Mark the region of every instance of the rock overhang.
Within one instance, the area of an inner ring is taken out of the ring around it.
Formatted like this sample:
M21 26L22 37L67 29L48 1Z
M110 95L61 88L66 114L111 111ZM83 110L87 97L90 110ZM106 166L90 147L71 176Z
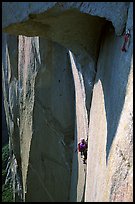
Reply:
M35 36L39 36L58 43L69 49L75 53L85 52L93 58L97 58L100 40L100 35L103 27L108 21L114 25L115 30L116 34L121 34L124 28L127 12L128 7L128 3L123 2L113 3L109 2L106 4L102 4L102 5L97 2L50 2L44 3L42 2L37 4L36 2L22 2L17 4L18 6L18 10L16 9L17 5L14 9L14 3L3 3L3 31L11 34L18 35L22 35L30 37ZM116 13L115 18L114 17L114 12L112 16L112 13L115 9ZM7 15L9 8L11 12ZM23 12L17 13L22 9ZM120 18L117 18L120 14ZM121 10L123 11L121 14Z

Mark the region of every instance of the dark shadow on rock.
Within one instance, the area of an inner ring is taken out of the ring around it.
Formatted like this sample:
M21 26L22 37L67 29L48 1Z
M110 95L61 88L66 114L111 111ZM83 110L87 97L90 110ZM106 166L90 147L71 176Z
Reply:
M34 89L35 94L33 114L33 122L32 120L33 130L32 137L30 146L27 176L26 183L27 189L26 198L26 202L36 202L34 201L43 202L68 202L70 192L71 172L73 151L74 133L75 124L74 123L75 118L74 103L74 84L73 79L72 72L65 62L68 60L66 54L67 50L63 47L56 43L51 42L41 38L39 40L39 49L40 53L37 53L36 45L32 44L32 49L34 53L35 65L32 66L37 68L37 74ZM64 96L59 98L59 91L63 91ZM61 83L57 83L60 78L61 76ZM57 62L61 61L63 64ZM63 69L67 71L63 72ZM76 176L78 174L75 172Z
M70 185L70 195L69 202L77 202L77 192L78 176L78 151L76 151L78 146L78 142L77 131L77 125L75 121L75 128L74 143L74 149L73 153L72 166L71 178Z
M109 23L105 28L103 33L102 34L102 42L100 50L100 55L98 61L98 68L95 83L97 83L99 79L101 81L104 95L105 107L106 112L107 128L107 134L106 155L106 163L108 160L108 158L112 143L116 134L124 104L129 73L130 74L132 49L131 48L125 53L121 51L121 47L123 40L120 39L121 37L115 35L114 30L111 24Z
M2 144L5 143L5 138L7 143L8 142L9 136L8 134L10 134L9 150L9 154L10 158L12 158L14 153L18 166L16 170L16 173L14 172L19 179L19 184L15 179L15 185L19 185L18 184L22 187L21 162L20 139L20 135L19 128L17 121L17 117L19 120L19 116L18 93L18 88L15 83L18 75L17 69L18 63L17 56L18 50L17 37L15 36L10 35L6 34L3 34L3 40L2 38L3 46L2 52L3 66L3 84L2 105ZM4 100L3 96L7 97L5 99L7 103L8 104L6 108L8 109L7 114L9 114L7 117L8 124L7 126L3 100ZM18 192L16 189L16 199L17 197ZM14 125L11 129L12 122ZM12 176L14 176L13 173Z

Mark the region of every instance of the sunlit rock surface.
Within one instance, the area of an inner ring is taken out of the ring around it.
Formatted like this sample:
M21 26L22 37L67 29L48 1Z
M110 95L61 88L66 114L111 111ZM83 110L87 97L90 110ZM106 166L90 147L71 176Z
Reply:
M132 3L124 2L39 2L6 2L2 4L2 23L3 29L2 52L2 77L4 101L8 128L10 135L10 142L11 156L17 160L17 171L13 170L15 179L17 176L20 188L14 185L15 195L15 201L22 200L26 202L39 201L58 202L56 201L95 202L102 202L106 201L113 202L117 201L124 202L132 202L133 198L133 165L132 156L133 144L132 140L133 134L132 130L133 112L132 95L133 97L132 84L133 65L132 61L133 53L133 18ZM87 165L83 164L80 154L76 152L77 144L81 137L88 138L88 154ZM125 29L130 29L131 38L127 52L122 52L121 49L124 41L122 35Z

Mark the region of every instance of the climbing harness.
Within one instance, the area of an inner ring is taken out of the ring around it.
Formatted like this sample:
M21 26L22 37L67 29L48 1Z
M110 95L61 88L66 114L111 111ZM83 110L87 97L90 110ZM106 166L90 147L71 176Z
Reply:
M129 44L129 40L131 35L130 36L130 32L131 31L127 30L124 36L124 43L121 49L123 52L126 52Z

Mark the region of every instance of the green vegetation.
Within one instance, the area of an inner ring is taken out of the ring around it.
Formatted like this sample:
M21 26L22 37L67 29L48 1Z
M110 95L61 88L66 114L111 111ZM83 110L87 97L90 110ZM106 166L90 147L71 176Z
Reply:
M7 161L8 163L9 151L8 144L6 144L2 149L2 202L13 202L13 194L12 185L10 179L5 185L6 174L7 172L6 171Z
M2 202L13 202L13 192L11 184L8 182L7 183L7 184L2 186Z
M6 167L9 155L9 151L8 144L6 144L2 149L2 169L6 169Z

